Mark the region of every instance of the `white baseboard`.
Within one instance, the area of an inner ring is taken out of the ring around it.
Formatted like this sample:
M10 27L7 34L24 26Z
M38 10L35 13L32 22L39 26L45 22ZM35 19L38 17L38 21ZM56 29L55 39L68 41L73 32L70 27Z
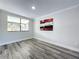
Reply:
M22 41L23 40L32 39L32 37L29 37L21 39L8 42L4 43L1 43L0 46L13 43Z
M18 42L24 40L35 38L36 39L46 42L57 45L58 46L66 48L74 51L79 52L79 49L72 47L60 44L56 42L50 41L49 39L49 41L44 38L38 37L28 37L23 39L17 40L16 40L4 43L0 44L0 46L13 43Z
M57 45L58 46L69 49L73 51L79 52L79 49L72 47L60 44L56 42L50 41L49 39L49 41L43 38L35 37L33 38L46 42Z

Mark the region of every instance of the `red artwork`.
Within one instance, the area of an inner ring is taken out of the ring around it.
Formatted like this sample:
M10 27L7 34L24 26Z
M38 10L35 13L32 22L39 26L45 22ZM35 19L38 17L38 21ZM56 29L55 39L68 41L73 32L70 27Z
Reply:
M45 31L52 31L53 29L53 18L49 18L51 19L45 19L40 21L40 30Z

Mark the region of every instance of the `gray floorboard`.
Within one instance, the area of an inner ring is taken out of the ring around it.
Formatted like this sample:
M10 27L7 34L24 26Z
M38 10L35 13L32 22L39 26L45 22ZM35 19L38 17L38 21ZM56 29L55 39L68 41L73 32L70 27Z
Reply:
M63 48L60 47L55 45L51 44L41 41L34 39L28 39L30 40L26 40L14 43L5 45L0 47L0 59L79 59L79 53L74 51Z

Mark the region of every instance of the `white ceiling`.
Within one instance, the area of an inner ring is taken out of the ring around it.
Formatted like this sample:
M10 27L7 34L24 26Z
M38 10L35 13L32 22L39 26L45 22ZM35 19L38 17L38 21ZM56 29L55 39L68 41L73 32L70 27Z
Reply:
M79 0L0 0L0 8L8 11L14 13L24 16L28 17L32 17L33 18L42 16L46 15L50 13L52 13L59 10L69 7L70 7L74 5L79 4ZM34 4L36 6L36 10L32 10L31 8Z

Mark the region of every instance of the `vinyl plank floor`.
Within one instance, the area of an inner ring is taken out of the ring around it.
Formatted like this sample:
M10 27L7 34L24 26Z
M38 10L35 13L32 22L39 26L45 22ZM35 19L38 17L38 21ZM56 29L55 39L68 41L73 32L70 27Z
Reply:
M47 43L42 41L40 41L36 39L28 39L30 40L26 40L14 43L1 46L0 47L0 59L79 59L79 53L71 50L67 50L67 49L56 46L52 44Z

